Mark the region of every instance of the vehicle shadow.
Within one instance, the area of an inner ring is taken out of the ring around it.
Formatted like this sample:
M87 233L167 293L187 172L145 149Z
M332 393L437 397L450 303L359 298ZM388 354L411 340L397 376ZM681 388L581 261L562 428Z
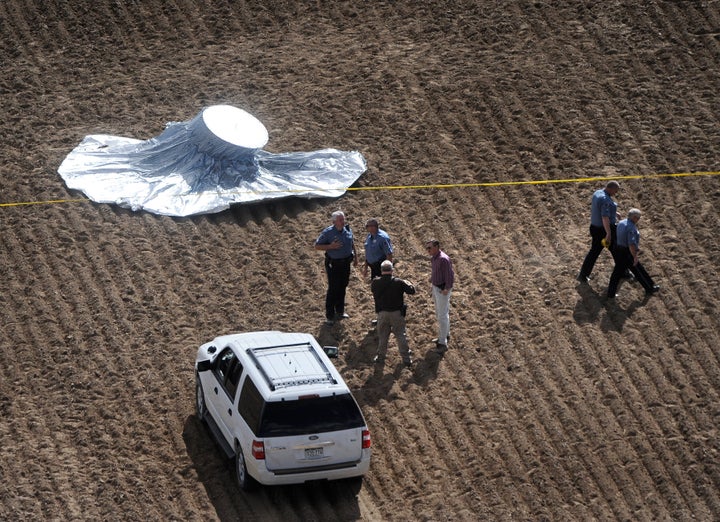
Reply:
M195 415L189 415L184 423L183 436L187 452L199 480L202 484L219 520L226 521L251 520L261 522L313 520L350 521L361 519L358 497L363 482L355 479L335 481L321 481L289 486L259 486L256 490L249 492L241 491L235 480L233 461L226 459L207 428Z

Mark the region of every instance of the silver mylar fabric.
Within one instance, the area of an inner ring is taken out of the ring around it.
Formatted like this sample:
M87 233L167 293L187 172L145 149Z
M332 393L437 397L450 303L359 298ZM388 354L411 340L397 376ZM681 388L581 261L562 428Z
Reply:
M116 204L122 207L170 216L185 216L223 211L231 205L293 196L306 197L340 197L367 169L364 157L357 151L347 152L329 148L310 152L271 153L261 149L250 149L225 141L211 131L202 119L203 110L189 122L170 122L159 136L145 141L109 135L88 135L64 160L57 170L69 188L79 190L95 202Z

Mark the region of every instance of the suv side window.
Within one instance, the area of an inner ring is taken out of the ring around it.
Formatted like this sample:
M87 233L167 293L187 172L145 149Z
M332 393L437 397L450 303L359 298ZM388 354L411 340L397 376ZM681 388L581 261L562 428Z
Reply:
M248 425L254 434L258 434L261 416L264 405L264 400L255 385L250 378L246 378L242 388L238 405L238 412Z
M217 358L214 370L219 383L224 384L225 380L229 374L232 365L236 358L234 353L230 347L225 347L221 352Z
M238 384L243 371L243 367L239 360L235 359L235 363L232 367L227 377L225 384L225 388L232 399L234 400L235 398Z
M231 348L227 347L219 354L214 370L215 374L218 381L228 394L230 398L234 401L239 381L243 371L243 367L235 355Z

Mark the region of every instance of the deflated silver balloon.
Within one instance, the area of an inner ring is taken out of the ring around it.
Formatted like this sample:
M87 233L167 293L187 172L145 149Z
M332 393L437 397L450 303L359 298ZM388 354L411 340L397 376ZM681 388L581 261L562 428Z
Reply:
M189 122L170 122L159 136L145 141L109 135L88 135L64 160L57 170L70 189L80 190L90 199L99 203L113 203L123 207L171 216L185 216L223 211L231 205L293 196L306 197L340 197L368 168L361 153L326 149L309 152L269 153L261 148L268 142L268 132L260 121L241 109L226 104L207 107Z

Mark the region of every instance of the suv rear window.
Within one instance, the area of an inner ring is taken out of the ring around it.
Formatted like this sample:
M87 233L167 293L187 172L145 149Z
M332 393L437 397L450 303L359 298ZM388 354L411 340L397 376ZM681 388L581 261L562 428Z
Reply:
M350 394L343 394L334 396L305 398L292 401L268 402L264 406L258 437L270 437L291 436L335 431L364 427L364 420L357 404Z

